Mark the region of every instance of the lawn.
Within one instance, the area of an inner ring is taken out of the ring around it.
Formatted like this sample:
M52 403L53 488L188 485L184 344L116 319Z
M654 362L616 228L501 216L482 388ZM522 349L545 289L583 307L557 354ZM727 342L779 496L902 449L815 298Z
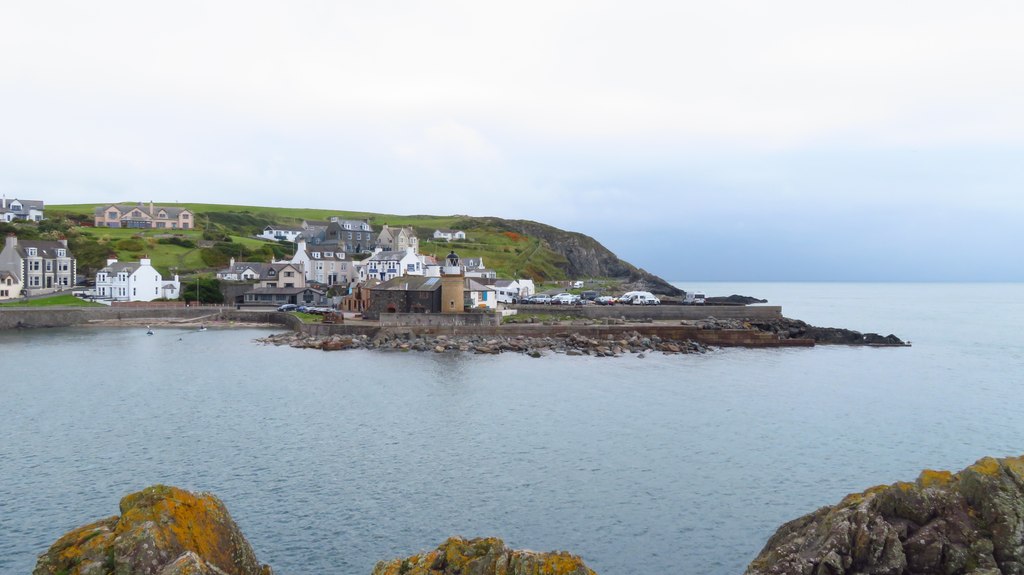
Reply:
M86 301L72 295L62 294L44 298L28 300L29 301L9 302L0 304L0 307L52 307L56 306L71 307L103 307L103 304Z

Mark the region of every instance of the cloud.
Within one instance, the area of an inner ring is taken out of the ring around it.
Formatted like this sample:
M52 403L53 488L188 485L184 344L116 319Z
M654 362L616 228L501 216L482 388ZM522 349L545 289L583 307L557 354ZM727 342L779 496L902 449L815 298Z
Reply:
M916 206L934 206L939 212L971 214L998 247L1022 239L995 214L1024 215L1017 191L1024 182L1018 160L1024 146L1024 43L1019 41L1024 5L1014 2L917 1L841 4L791 0L779 2L529 1L506 5L462 1L379 3L182 2L158 5L124 1L66 2L10 2L0 7L0 189L11 196L29 192L51 203L126 200L138 196L235 204L301 202L303 206L403 213L453 211L535 219L584 231L639 261L654 252L646 242L629 243L647 233L691 243L719 230L767 230L785 246L799 246L800 226L765 224L774 220L822 221L821 227L845 228L847 213L917 216ZM637 263L656 270L662 257ZM942 230L923 230L939 244Z

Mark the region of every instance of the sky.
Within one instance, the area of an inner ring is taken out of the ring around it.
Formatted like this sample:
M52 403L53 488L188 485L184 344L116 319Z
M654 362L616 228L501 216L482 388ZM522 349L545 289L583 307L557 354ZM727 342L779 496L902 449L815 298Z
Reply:
M675 281L1024 281L1024 3L1013 1L643 1L452 2L76 1L37 1L0 5L0 194L54 204L127 201L194 202L331 209L403 214L461 214L531 219L593 236L628 262Z

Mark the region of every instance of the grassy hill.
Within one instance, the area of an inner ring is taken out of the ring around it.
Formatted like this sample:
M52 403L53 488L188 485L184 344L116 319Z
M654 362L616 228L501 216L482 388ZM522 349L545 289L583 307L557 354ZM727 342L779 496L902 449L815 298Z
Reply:
M659 278L623 262L593 238L530 221L453 215L447 216L383 214L335 210L208 204L155 202L159 205L187 208L195 213L197 230L141 230L75 227L83 242L93 242L123 260L131 260L148 254L160 271L181 273L208 272L225 265L229 257L265 261L291 253L292 246L253 238L268 225L298 227L303 220L326 220L333 215L344 219L367 220L378 231L382 225L413 227L420 241L420 252L443 258L452 248L462 257L479 257L502 277L527 277L539 282L593 278L616 278L626 281L647 281L663 294L678 291ZM47 218L65 218L79 222L91 221L94 209L102 204L47 205ZM450 242L432 240L433 232L440 227L466 231L467 239ZM165 236L172 233L182 241L170 244ZM203 239L217 242L211 247L199 247Z

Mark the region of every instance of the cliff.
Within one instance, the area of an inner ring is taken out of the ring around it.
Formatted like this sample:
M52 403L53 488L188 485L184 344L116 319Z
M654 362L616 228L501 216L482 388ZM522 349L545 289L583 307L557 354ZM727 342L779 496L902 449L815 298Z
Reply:
M566 552L551 552L543 553L509 550L499 538L481 538L468 540L458 537L448 539L434 551L388 562L378 562L371 575L596 575L581 559Z
M85 575L89 574L148 575L272 575L272 569L258 562L253 551L219 499L209 494L195 494L177 488L157 485L124 497L120 502L121 515L101 520L72 530L57 541L38 560L32 575Z
M823 508L781 526L746 570L746 575L947 574L987 575L1024 573L1024 457L1002 459L984 458L958 473L926 470L913 483L903 482L871 488L861 493L849 495L836 505Z
M565 231L545 224L527 220L511 220L494 217L477 217L462 219L455 225L468 228L486 228L540 239L546 248L564 258L564 262L561 266L569 278L616 278L628 283L631 289L649 291L657 294L678 296L684 293L660 277L638 268L622 260L592 237L576 232Z

